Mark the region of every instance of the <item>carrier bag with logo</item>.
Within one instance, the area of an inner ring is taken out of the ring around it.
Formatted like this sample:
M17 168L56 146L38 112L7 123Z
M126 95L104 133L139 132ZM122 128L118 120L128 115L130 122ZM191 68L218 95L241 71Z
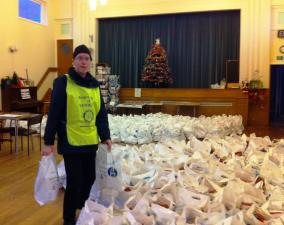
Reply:
M117 152L113 148L112 152L108 152L107 147L107 145L101 144L97 152L96 159L96 179L95 183L98 190L107 189L113 189L117 191L121 191L123 189L122 184L121 158L121 154L114 154Z

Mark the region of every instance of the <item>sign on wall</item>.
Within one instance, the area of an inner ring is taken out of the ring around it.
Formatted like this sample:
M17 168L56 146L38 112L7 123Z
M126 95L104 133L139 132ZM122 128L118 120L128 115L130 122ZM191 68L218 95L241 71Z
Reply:
M271 41L271 64L284 64L284 7L282 4L281 6L277 6L273 8L272 15L272 22Z

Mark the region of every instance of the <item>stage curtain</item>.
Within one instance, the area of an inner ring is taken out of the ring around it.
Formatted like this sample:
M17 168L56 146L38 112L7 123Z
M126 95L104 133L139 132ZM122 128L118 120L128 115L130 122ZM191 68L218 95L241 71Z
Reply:
M168 61L174 81L171 87L207 88L212 84L219 82L225 77L225 64L226 60L235 60L239 59L240 38L240 10L232 10L230 11L222 11L164 15L116 18L99 19L99 63L108 63L112 69L112 74L120 75L120 79L122 87L141 87L140 81L145 59L149 50L154 43L156 38L160 38L161 44L166 50L168 57Z

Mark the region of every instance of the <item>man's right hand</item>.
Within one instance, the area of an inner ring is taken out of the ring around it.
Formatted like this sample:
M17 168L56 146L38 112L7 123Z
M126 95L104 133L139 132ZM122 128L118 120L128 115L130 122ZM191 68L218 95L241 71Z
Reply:
M53 145L44 145L41 151L41 155L44 156L45 156L55 153L55 146Z

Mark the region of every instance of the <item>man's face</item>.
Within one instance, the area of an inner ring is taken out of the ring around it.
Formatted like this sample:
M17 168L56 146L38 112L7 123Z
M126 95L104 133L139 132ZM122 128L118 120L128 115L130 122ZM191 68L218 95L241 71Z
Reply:
M73 61L73 65L75 69L76 72L83 77L89 72L91 63L91 59L89 55L90 54L84 53L80 53L75 57Z

